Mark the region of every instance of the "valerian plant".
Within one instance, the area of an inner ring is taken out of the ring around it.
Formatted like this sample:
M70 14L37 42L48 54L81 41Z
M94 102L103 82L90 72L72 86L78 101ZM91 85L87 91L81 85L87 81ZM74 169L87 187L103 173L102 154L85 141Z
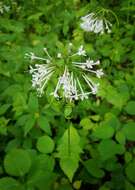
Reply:
M66 53L62 54L61 52L57 52L56 56L51 56L46 48L43 49L47 57L40 57L36 55L32 52L24 54L25 56L30 58L31 62L36 62L35 66L30 65L30 69L29 72L32 76L32 87L36 89L39 96L42 96L47 85L49 85L49 82L52 82L52 77L57 78L57 82L54 85L54 91L49 94L58 100L62 98L68 103L69 102L87 99L89 98L89 95L96 95L97 91L98 91L99 83L93 81L93 75L100 79L104 74L102 69L98 69L100 62L99 60L94 61L88 57L86 51L82 44L77 50L76 49L71 42L66 47ZM64 134L62 138L61 145L58 146L58 153L60 160L60 165L65 174L67 175L70 181L72 181L73 175L78 168L79 156L82 151L80 145L80 138L75 128L70 124L67 130ZM64 116L69 120L69 115L72 119L72 111ZM43 64L38 64L37 61L43 62Z
M80 45L77 49L71 42L63 48L65 49L64 53L59 51L53 56L49 53L46 47L43 49L46 56L44 57L39 56L32 52L24 54L26 57L30 58L31 62L30 68L29 72L32 76L32 87L36 89L39 96L43 95L47 85L53 81L53 77L58 79L54 86L54 90L50 94L59 101L62 97L67 103L69 102L87 99L89 98L89 95L96 95L99 87L99 83L94 82L93 75L97 78L101 78L104 74L103 69L98 67L100 66L100 60L94 60L89 57L83 45ZM75 128L69 126L63 137L62 145L59 145L58 149L60 161L60 165L65 174L67 175L70 181L72 181L73 176L78 167L79 157L81 152L81 148L79 144L80 143L80 139ZM99 19L95 17L94 13L92 13L82 18L83 22L80 27L87 31L92 31L96 33L102 33L102 34L106 31L110 34L110 27L112 26L110 22L105 19ZM69 119L69 114L72 119L72 109L71 112L65 116ZM76 135L76 139L74 144L73 142ZM40 64L37 62L42 62ZM73 145L75 149L72 148ZM33 63L36 62L36 64Z
M134 119L135 113L135 90L134 45L133 41L134 29L134 4L133 0L118 1L110 0L112 1L61 0L15 1L4 0L0 2L0 52L1 56L0 63L0 151L1 156L0 161L0 190L74 190L94 189L99 190L135 190L135 161L134 157L135 125ZM101 5L105 7L97 9Z

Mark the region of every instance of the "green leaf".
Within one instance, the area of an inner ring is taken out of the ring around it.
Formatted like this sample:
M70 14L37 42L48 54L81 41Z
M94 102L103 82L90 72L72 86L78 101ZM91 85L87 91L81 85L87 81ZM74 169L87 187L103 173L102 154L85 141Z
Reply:
M11 105L9 104L3 104L5 105L1 105L0 108L0 115L3 115Z
M3 190L16 190L20 189L21 190L21 186L18 181L10 177L4 177L0 179L0 189Z
M114 128L113 128L110 126L104 125L100 125L102 126L98 126L93 132L92 135L97 138L103 139L110 138L113 136L114 132Z
M49 123L47 117L41 115L38 119L38 123L40 128L49 135L51 135L52 134Z
M46 154L40 154L39 156L38 154L37 160L39 168L45 171L53 171L54 167L55 161L53 157Z
M54 148L54 142L49 136L45 135L46 136L39 137L39 138L36 145L38 150L42 153L49 153L53 152Z
M25 124L24 127L24 135L25 137L28 133L33 127L35 123L35 117L33 115L29 115L28 119Z
M126 189L124 190L135 190L135 186L128 181L126 179L125 186Z
M100 170L100 166L99 161L98 161L95 159L90 159L86 161L85 160L84 165L85 167L90 174L94 177L98 178L102 178L104 176L104 172L101 168Z
M135 183L135 160L131 161L133 162L130 162L126 168L126 174L130 181L134 183Z
M80 125L84 128L82 129L88 130L92 129L94 126L90 119L88 118L83 118L80 123Z
M5 135L7 134L7 128L8 120L6 118L2 117L0 117L0 134Z
M65 118L71 117L70 116L72 112L72 105L68 104L65 106L64 113Z
M71 182L73 177L73 176L75 172L78 167L78 161L72 157L66 157L68 158L64 158L60 160L60 166L64 172L68 177Z
M126 106L125 109L127 113L131 115L135 115L135 101L129 101Z
M128 123L123 126L122 131L125 135L125 136L128 140L135 141L135 122L130 122Z
M118 143L123 144L125 144L126 140L125 134L121 131L119 131L117 132L115 137L118 142Z
M60 164L61 168L65 174L66 174L70 181L72 181L73 176L76 171L77 170L80 157L80 152L81 154L82 150L80 146L80 138L78 134L76 129L72 126L70 126L64 133L61 139L60 140L58 147L58 156L60 159Z
M31 166L31 160L29 156L29 155L26 150L20 149L14 149L10 151L5 157L4 162L4 166L6 171L9 175L16 176L22 176L26 174L29 170Z
M124 158L126 163L130 162L132 159L132 154L131 153L127 151L128 152L125 152Z
M31 93L29 98L28 105L29 112L34 113L38 112L38 100L37 96L36 96Z
M53 173L49 171L38 170L33 174L31 174L31 177L30 175L27 181L27 186L30 187L28 188L33 190L37 189L42 190L46 189L44 190L48 190L52 189L52 185L55 179L55 174L53 174Z
M123 153L125 149L124 150L124 146L121 145L116 143L115 141L108 139L104 140L102 140L98 146L98 149L102 160L106 160L109 159L117 154L121 154Z

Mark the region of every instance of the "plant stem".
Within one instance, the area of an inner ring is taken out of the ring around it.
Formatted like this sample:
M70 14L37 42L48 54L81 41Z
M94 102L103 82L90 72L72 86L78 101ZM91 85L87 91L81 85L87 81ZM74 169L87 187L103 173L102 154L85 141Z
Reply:
M71 147L70 134L70 126L69 124L68 131L68 153L70 157L71 152L70 145Z

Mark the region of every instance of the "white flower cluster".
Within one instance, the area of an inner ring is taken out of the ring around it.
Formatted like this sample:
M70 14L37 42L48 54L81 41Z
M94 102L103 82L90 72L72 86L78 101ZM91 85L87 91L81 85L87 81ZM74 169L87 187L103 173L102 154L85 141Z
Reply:
M81 17L82 23L81 22L80 26L84 31L89 32L99 33L101 34L106 33L104 32L110 33L111 31L112 24L106 19L105 18L101 19L103 18L98 18L96 14L95 13L91 13L83 17Z
M84 61L72 61L77 59L81 60L85 57L87 57L86 51L85 50L82 45L81 45L76 53L72 54L71 53L71 49L70 48L70 53L68 57L70 63L68 64L74 67L73 71L67 64L64 65L62 74L58 76L58 80L56 86L54 90L51 94L52 95L56 98L60 98L63 97L68 100L71 101L81 99L81 100L88 99L89 94L96 94L98 90L99 84L100 83L94 83L90 76L90 73L95 75L96 77L101 78L101 76L105 73L103 73L102 69L94 69L100 64L99 60L95 62L89 58L88 58ZM44 48L44 50L47 56L47 58L37 57L34 53L26 54L27 57L30 57L31 60L40 60L46 62L43 64L35 64L34 69L31 65L30 68L30 74L32 74L32 87L37 89L38 94L41 96L44 92L44 90L49 80L55 75L57 68L55 64L58 60L59 59L63 59L63 57L61 53L57 53L57 59L56 57L54 62L53 59L49 54L46 48ZM88 92L86 86L88 86Z
M3 4L3 2L0 2L0 13L3 14L5 12L9 12L10 8L9 6Z

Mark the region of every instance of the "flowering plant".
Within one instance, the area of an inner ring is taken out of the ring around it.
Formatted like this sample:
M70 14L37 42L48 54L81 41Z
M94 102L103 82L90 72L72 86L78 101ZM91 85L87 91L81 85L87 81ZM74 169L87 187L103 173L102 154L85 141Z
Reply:
M92 78L93 73L98 78L99 78L104 74L102 69L97 69L97 67L100 63L100 61L99 60L95 61L89 58L82 44L77 51L74 52L74 48L72 43L69 43L68 47L67 48L66 55L63 55L63 54L59 52L56 57L52 57L48 52L46 48L44 48L44 52L45 52L47 56L46 58L40 57L37 56L33 53L26 54L27 57L30 57L31 61L42 61L45 63L43 64L35 64L35 66L30 66L30 71L29 71L32 76L32 87L36 89L38 93L39 97L40 96L44 93L44 89L45 89L49 81L55 76L58 78L57 83L55 86L54 91L50 94L52 95L56 98L58 98L58 99L63 97L67 100L71 101L81 99L81 100L88 99L89 94L96 94L98 90L99 84L100 83L95 83ZM86 83L87 85L89 87L86 87Z

